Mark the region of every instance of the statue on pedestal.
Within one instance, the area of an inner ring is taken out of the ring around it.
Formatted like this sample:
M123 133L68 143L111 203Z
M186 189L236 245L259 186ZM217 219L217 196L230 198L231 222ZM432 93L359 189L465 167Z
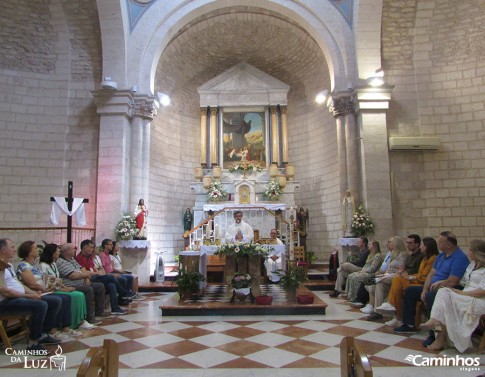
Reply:
M189 231L192 229L192 214L190 210L190 208L187 208L183 216L183 220L184 232Z
M147 223L148 211L144 203L144 199L140 199L138 204L134 212L134 214L136 222L137 233L135 234L134 239L145 240L147 239L146 228Z
M350 190L347 190L344 195L342 202L342 229L344 232L344 237L353 237L352 228L352 219L355 212L355 203L354 199Z

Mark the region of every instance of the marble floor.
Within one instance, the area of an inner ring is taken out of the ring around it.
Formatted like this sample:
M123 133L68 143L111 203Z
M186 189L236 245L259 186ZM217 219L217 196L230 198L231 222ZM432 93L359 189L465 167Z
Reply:
M375 376L395 377L400 376L478 376L485 373L485 358L475 354L476 347L468 353L459 356L465 358L480 358L480 366L464 370L456 366L415 366L404 358L411 355L421 362L431 357L451 358L459 354L453 348L437 353L429 352L420 345L426 334L422 333L409 336L397 335L382 323L366 322L361 312L346 305L344 301L329 298L327 292L313 292L329 305L324 315L291 316L287 315L239 316L163 316L159 307L172 298L175 293L145 293L146 300L130 304L128 315L103 319L103 324L93 330L83 330L83 336L61 343L62 354L66 359L67 369L61 375L75 376L81 362L90 347L101 345L104 339L113 339L118 342L120 350L120 376L138 376L141 370L145 377L157 376L166 377L190 376L199 377L233 376L276 377L297 376L310 377L323 375L327 377L340 376L339 344L343 336L352 335L363 346L368 355ZM57 376L61 372L54 370L31 357L16 359L2 349L0 359L0 374L11 376ZM25 343L14 343L14 349L23 350ZM54 352L57 347L52 345L50 350Z

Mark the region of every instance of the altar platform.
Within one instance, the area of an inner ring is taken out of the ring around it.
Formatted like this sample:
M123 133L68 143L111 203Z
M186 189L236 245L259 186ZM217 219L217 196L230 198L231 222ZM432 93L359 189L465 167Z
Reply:
M227 292L227 287L222 284L209 284L206 288L203 296L196 300L191 300L179 301L179 297L177 293L169 300L160 306L163 316L199 316L222 315L324 315L327 304L305 287L299 289L298 294L312 295L314 298L314 304L298 304L296 300L291 301L287 299L285 291L277 285L272 284L266 285L261 285L261 291L263 295L271 295L273 299L272 305L260 305L250 302L249 298L244 302L236 301L230 304L231 294Z

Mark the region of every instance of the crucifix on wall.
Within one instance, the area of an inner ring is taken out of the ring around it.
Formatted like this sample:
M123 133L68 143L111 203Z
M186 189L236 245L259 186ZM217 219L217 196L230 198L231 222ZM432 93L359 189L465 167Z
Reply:
M59 224L59 219L61 212L67 214L67 242L72 242L72 216L75 215L77 225L82 226L86 225L84 208L84 204L89 202L89 200L84 198L73 198L73 181L68 181L68 193L67 197L51 197L50 200L53 204L51 212L50 222L55 225Z

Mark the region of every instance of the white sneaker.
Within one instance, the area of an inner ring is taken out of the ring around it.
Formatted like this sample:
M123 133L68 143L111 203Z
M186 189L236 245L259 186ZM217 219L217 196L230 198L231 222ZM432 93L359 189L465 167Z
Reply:
M376 311L391 311L395 312L396 310L396 308L394 306L387 302L384 302L383 304L376 308Z
M69 335L63 333L59 331L54 334L48 334L55 339L63 341L69 339Z
M91 330L89 329L94 329L96 326L92 324L85 320L84 322L79 325L79 328L82 329Z
M361 312L365 314L369 314L373 313L374 309L372 305L368 304L366 306L359 310L361 311Z
M402 325L402 321L397 320L397 318L395 317L389 321L385 322L385 325L392 327L400 327Z
M138 293L137 292L135 296L131 298L131 300L136 301L140 301L145 299L145 297L144 297Z
M62 332L63 336L64 335L75 337L78 337L83 335L83 333L72 329L70 329L69 333L66 332Z

